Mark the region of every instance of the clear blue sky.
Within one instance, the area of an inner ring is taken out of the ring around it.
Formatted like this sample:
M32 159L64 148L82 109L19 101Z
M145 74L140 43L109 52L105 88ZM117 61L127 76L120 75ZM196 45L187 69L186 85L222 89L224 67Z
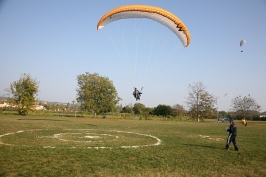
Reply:
M200 81L207 87L207 91L218 98L218 110L230 110L231 99L239 95L244 96L251 95L262 107L262 111L266 111L266 74L265 70L266 64L266 0L227 0L219 1L207 0L203 1L193 0L184 1L174 0L134 0L97 1L85 0L54 0L36 1L32 0L14 1L6 1L0 0L0 59L1 63L0 76L0 96L7 93L3 90L9 87L10 83L18 80L23 73L27 73L40 82L40 91L38 96L40 100L50 101L71 102L76 99L77 76L86 72L95 73L109 78L113 83L122 99L123 106L136 103L132 94L134 86L141 88L141 80L145 74L143 69L144 61L137 62L136 80L130 80L129 68L123 64L124 53L128 48L128 55L146 59L151 47L150 38L151 33L158 37L158 41L163 37L170 35L170 47L178 49L170 55L168 49L164 49L163 53L158 53L159 48L153 47L151 58L167 58L155 66L153 77L146 82L140 102L149 107L155 107L159 104L173 105L178 104L186 106L185 101L188 94L188 85ZM180 41L166 28L161 29L161 25L140 20L141 27L133 29L130 25L134 26L139 22L118 21L108 25L100 31L96 31L96 26L100 18L107 12L116 7L130 4L143 4L161 7L173 13L181 19L190 31L191 43L187 48L182 47ZM132 28L127 30L127 49L124 49L116 34L122 32L115 29L120 22L126 25L122 28ZM139 40L137 50L129 45L138 38ZM239 45L240 39L244 39L248 42L241 49ZM140 35L136 36L133 31L140 31ZM116 46L120 51L116 51Z

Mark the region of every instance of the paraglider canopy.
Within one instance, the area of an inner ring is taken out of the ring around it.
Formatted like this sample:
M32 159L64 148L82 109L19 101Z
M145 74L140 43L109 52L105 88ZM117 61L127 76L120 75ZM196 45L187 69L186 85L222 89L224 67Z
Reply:
M240 46L241 48L243 44L247 42L245 40L241 40L240 42Z
M240 47L242 47L245 42L246 44L246 41L245 40L241 40L240 43ZM243 52L243 51L244 50L240 51Z
M125 5L127 6L122 6L114 9L108 12L104 15L102 17L99 21L97 25L97 30L101 29L108 24L114 21L122 19L135 18L145 18L153 20L158 22L167 27L176 34L184 46L186 47L189 45L190 41L190 35L188 30L184 23L176 16L170 12L164 9L157 7L153 6L141 5Z

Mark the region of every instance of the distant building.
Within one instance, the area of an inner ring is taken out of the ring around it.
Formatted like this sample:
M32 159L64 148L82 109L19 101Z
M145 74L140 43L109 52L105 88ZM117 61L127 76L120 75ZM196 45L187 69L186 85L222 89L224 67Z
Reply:
M35 110L46 110L46 108L44 106L36 104L34 104L32 109ZM18 107L15 105L11 106L4 101L0 101L0 108L9 107Z
M33 109L36 110L46 110L46 108L44 106L40 105L33 105Z
M9 107L9 105L5 102L1 101L0 104L0 108L7 107Z

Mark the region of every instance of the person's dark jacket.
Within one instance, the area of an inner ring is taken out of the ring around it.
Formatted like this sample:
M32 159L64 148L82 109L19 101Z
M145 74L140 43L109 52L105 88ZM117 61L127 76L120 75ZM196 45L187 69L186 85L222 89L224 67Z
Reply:
M237 128L235 123L233 122L231 122L228 130L227 129L228 132L233 134L237 134Z

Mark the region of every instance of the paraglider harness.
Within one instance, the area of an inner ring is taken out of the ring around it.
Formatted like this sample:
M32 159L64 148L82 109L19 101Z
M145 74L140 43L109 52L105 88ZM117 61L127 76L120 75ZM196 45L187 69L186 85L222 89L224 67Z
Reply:
M133 95L136 99L137 100L135 101L140 100L140 95L141 97L142 92L141 92L135 87L134 86L135 91L134 89ZM141 91L143 88L142 86Z

